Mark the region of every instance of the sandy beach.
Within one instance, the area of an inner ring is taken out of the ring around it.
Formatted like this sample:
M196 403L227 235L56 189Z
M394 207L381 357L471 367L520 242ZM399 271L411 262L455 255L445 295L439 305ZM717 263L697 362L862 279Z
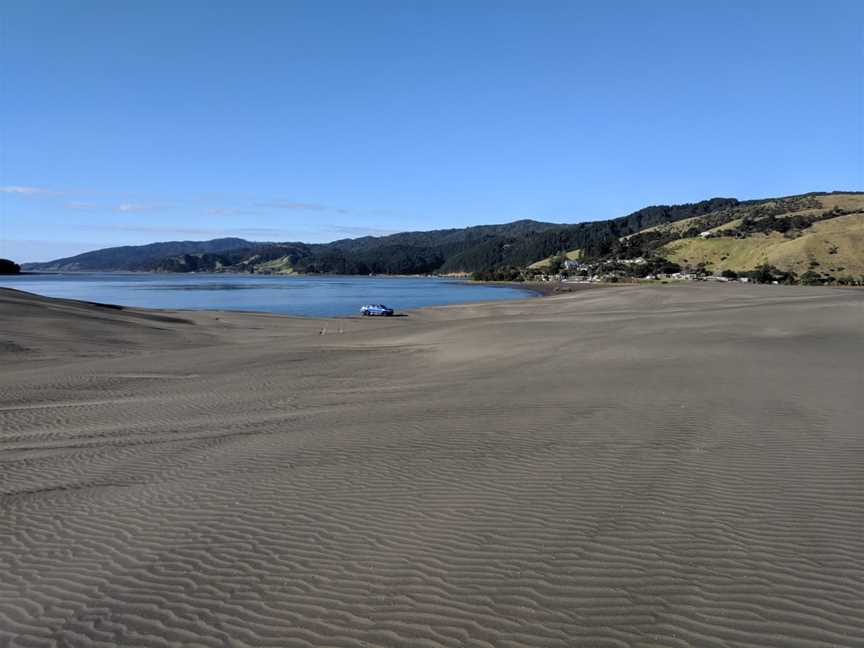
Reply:
M66 646L531 647L864 647L864 291L800 287L690 284L597 289L532 300L429 308L391 319L320 319L219 312L171 312L113 308L0 291L0 647Z

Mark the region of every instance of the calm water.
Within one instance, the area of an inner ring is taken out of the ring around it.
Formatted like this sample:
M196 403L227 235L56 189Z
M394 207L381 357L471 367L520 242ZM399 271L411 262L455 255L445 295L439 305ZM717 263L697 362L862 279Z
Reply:
M0 285L47 296L140 307L171 309L210 309L258 311L296 315L332 316L356 314L363 303L382 303L399 311L423 306L531 297L533 293L515 288L464 284L453 280L430 278L417 278L292 276L288 277L243 275L69 274L65 275L25 275L0 278Z

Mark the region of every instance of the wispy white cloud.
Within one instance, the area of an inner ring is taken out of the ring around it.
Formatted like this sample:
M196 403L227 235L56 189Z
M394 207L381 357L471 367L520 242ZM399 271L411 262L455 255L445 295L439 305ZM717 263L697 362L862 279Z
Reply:
M151 205L135 203L128 203L112 204L76 201L65 202L64 208L76 210L98 210L111 211L123 213L130 213L156 210L165 207L165 205Z
M156 225L114 224L112 225L100 225L87 228L88 229L108 230L118 232L136 233L160 235L180 235L218 237L255 237L259 236L279 238L292 235L291 231L279 228L207 228L162 226Z
M111 244L103 241L53 240L11 239L0 239L0 257L12 258L19 263L45 261L74 255L111 246Z
M396 233L399 231L348 225L325 224L313 229L300 228L244 227L231 228L207 227L189 227L165 225L155 225L128 223L111 224L87 226L83 229L152 235L159 237L182 236L205 237L213 238L220 237L233 237L250 238L254 240L283 241L325 241L340 237L384 236Z
M108 225L107 230L157 234L181 234L207 236L257 236L285 240L310 237L318 240L328 233L345 237L368 236L384 236L396 233L400 230L337 224L317 224L311 228L302 226L298 229L262 228L212 228L154 227L131 225ZM129 214L160 211L184 205L153 202L140 202L129 200L120 202L77 200L70 200L81 192L59 191L37 186L21 185L0 186L0 193L34 196L62 197L67 200L58 204L66 209L84 211L88 210ZM269 209L299 211L327 211L339 214L349 214L348 209L310 202L279 200L266 201L237 206L216 206L205 208L204 213L209 216L234 216L266 214Z
M261 236L265 237L278 238L284 241L297 235L294 232L287 230L276 228L238 228L240 229L226 230L228 236Z
M122 212L135 212L146 211L153 208L153 206L146 205L138 203L120 203L116 208L117 211Z
M30 186L17 186L13 185L11 186L6 186L0 187L0 192L5 193L25 195L59 195L59 193L45 188Z
M87 209L88 210L96 209L100 208L100 205L94 203L80 202L68 202L63 206L68 209L83 210Z
M205 210L206 215L221 216L239 215L261 213L254 211L256 210L240 207L212 207Z
M272 202L259 203L255 206L270 208L292 210L312 210L319 211L327 209L327 207L323 205L311 203L280 201L270 201Z
M326 231L345 234L352 236L385 236L397 233L401 230L395 230L374 228L359 226L333 224L325 226Z
M257 213L254 208L303 211L322 211L329 210L342 214L347 214L348 210L310 202L279 200L272 200L243 206L220 206L207 208L204 213L215 216ZM62 206L68 209L80 210L89 209L99 209L124 213L131 213L160 210L172 206L167 204L155 203L144 203L130 200L112 204L105 202L93 202L85 200L71 200ZM0 187L0 193L13 194L24 196L30 196L73 197L69 194L79 194L83 192L74 192L53 190L43 187L24 185L7 185Z
M206 228L196 228L147 226L125 225L110 226L110 229L126 232L158 234L177 234L190 235L213 236L220 236L237 235L235 230L234 234L229 230L224 229Z

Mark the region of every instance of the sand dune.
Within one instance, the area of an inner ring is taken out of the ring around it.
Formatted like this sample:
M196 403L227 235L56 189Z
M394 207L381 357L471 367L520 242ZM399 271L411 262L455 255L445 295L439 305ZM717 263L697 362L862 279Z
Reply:
M425 309L395 320L321 320L232 313L173 313L102 307L0 291L0 646L331 646L864 647L864 410L864 292L775 286L685 285L595 290L537 300Z

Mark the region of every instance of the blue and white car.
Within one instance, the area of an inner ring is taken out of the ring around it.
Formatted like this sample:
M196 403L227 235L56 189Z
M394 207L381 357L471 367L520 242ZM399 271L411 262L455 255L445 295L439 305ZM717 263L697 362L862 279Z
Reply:
M394 314L394 310L381 304L368 304L361 307L361 315L366 316L391 316Z

